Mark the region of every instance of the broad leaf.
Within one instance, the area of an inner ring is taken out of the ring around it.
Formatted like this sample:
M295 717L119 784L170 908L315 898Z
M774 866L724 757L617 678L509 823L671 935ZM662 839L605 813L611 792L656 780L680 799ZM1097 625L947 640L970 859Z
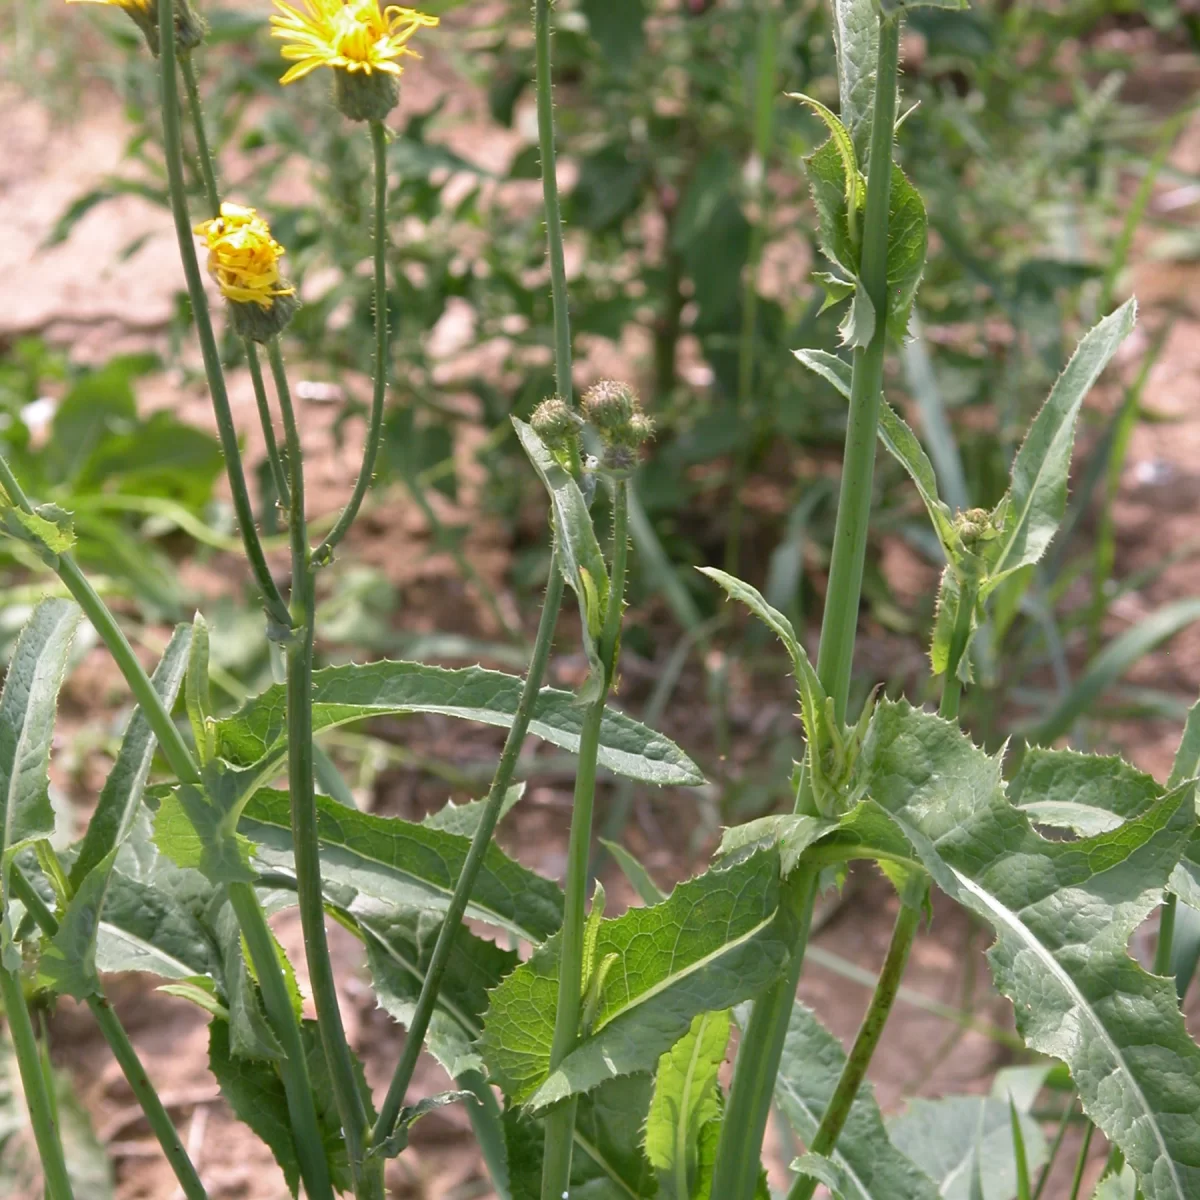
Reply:
M71 867L69 877L72 888L78 888L87 874L123 840L138 811L155 750L156 739L140 707L133 712L116 758L101 792L97 807L91 817L77 857ZM173 706L181 684L187 661L191 631L183 625L177 627L151 679L151 683L169 711Z
M435 713L502 727L511 725L524 683L519 677L475 667L452 670L415 663L383 661L362 666L351 664L314 671L314 726L316 733L371 716ZM274 685L217 725L218 754L235 766L248 770L242 785L247 791L271 779L286 760L286 697L284 685ZM602 726L598 762L619 775L654 784L695 785L704 782L699 768L672 742L619 712L607 710ZM578 749L584 712L571 693L546 687L540 693L529 732L571 753Z
M690 1200L703 1186L711 1190L711 1179L701 1182L700 1148L702 1131L710 1124L719 1124L721 1116L721 1092L717 1075L725 1057L732 1024L729 1011L698 1013L686 1035L659 1059L654 1092L645 1126L644 1143L647 1157L658 1173L661 1200Z
M937 1188L890 1141L869 1083L865 1083L858 1093L831 1160L846 1200L936 1200ZM813 1011L797 1000L794 1004L774 1089L775 1100L797 1136L806 1143L812 1142L847 1058L840 1044L820 1023ZM805 1163L806 1168L815 1167L810 1157Z
M0 695L0 913L0 954L6 967L16 970L20 965L20 956L13 945L7 902L8 875L12 858L20 848L54 832L55 817L49 796L48 772L58 694L65 674L68 653L80 612L71 601L47 598L37 605L19 636Z
M350 810L327 797L316 797L323 880L328 898L342 907L351 908L356 893L398 907L441 913L447 908L471 845L469 839L421 824ZM561 925L562 895L557 885L518 865L493 844L487 850L467 908L468 917L495 925L536 944L544 940ZM238 829L254 841L256 861L261 870L294 876L290 806L288 794L264 788L246 806Z
M952 725L900 702L879 705L863 746L860 764L870 795L908 839L932 876L950 896L989 922L998 934L989 958L998 987L1013 1001L1018 1027L1029 1046L1067 1063L1087 1114L1122 1151L1141 1179L1145 1200L1184 1200L1200 1189L1200 1126L1175 1114L1200 1110L1200 1051L1187 1034L1169 981L1149 975L1124 952L1130 934L1159 903L1172 869L1196 825L1190 787L1177 789L1117 829L1070 843L1041 839L1003 793L999 763L976 748Z
M996 543L987 589L991 590L1005 575L1042 557L1065 514L1069 466L1073 445L1076 419L1083 401L1136 321L1136 301L1131 299L1096 325L1082 340L1032 424L1013 464L1006 519L1002 537Z
M1017 1165L1014 1148L1009 1100L995 1097L953 1096L933 1100L911 1099L904 1114L889 1123L889 1136L902 1153L935 1182L942 1200L969 1200L974 1166L978 1158L984 1200L1013 1200L1017 1193ZM1018 1114L1029 1167L1034 1171L1045 1161L1047 1149L1039 1124L1026 1114Z
M724 869L716 869L679 886L663 904L631 910L599 925L595 961L617 955L601 990L591 1031L552 1073L549 1066L558 986L559 938L553 937L491 994L481 1049L492 1076L512 1099L538 1110L574 1094L588 1091L610 1078L641 1071L685 1034L695 1014L724 1008L756 994L774 979L787 957L791 927L790 914L776 912L780 894L777 856L762 852Z

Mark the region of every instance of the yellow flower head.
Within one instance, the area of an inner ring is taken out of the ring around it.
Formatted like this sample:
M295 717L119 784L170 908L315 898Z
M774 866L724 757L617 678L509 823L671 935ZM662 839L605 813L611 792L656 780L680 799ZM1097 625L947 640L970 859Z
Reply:
M142 31L153 54L157 56L159 52L158 29L158 0L67 0L68 3L96 3L121 9L135 22ZM176 0L175 7L176 40L179 48L185 51L193 49L203 40L204 25L192 12L186 0Z
M279 12L271 16L272 35L288 42L280 50L284 59L294 63L283 76L281 82L287 84L324 65L341 72L372 74L379 71L397 77L403 72L398 60L407 56L418 57L407 44L420 28L438 26L440 20L407 7L389 6L381 10L378 0L304 0L304 12L280 0L274 0Z
M219 217L195 225L195 233L205 239L209 252L208 268L227 300L243 304L254 304L269 310L277 297L294 295L294 289L281 280L278 263L285 249L272 238L268 224L254 209L223 202Z

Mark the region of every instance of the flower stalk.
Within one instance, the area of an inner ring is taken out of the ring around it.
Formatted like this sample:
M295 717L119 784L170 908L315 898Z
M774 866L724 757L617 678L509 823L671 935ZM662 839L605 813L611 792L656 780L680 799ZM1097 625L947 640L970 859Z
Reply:
M868 534L886 337L888 228L899 48L899 18L879 16L878 60L862 239L861 282L878 318L870 341L854 350L849 417L830 571L816 672L835 707L835 720L845 723ZM797 945L786 976L756 999L742 1045L760 1051L758 1057L740 1050L718 1150L712 1194L726 1200L752 1200L757 1183L761 1147L782 1048L802 966L804 945ZM797 809L811 805L810 788L799 790ZM794 874L786 883L790 889L802 889ZM806 903L811 910L816 888L810 888ZM801 929L809 926L810 915L801 917Z

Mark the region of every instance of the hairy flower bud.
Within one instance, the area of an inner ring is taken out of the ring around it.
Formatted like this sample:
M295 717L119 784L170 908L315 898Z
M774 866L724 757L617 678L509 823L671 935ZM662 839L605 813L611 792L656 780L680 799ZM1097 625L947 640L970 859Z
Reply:
M629 386L614 380L601 380L584 393L581 404L586 419L606 438L622 432L640 408L636 394Z
M546 399L537 406L530 419L531 427L545 445L553 451L567 450L579 429L580 420L561 397L555 396Z

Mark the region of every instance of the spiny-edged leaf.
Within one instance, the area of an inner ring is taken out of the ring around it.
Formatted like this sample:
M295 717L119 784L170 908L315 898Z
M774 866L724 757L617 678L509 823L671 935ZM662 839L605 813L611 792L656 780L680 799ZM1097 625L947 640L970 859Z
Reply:
M299 1166L283 1083L275 1065L264 1060L235 1057L230 1050L229 1024L215 1019L210 1024L209 1065L223 1095L236 1116L267 1144L283 1172L292 1196L298 1195ZM316 1022L303 1021L301 1031L323 1145L334 1188L340 1192L351 1190L351 1182L345 1144L333 1100L333 1090ZM366 1094L366 1086L359 1069L360 1088Z
M1200 1190L1200 1125L1177 1120L1178 1112L1200 1110L1200 1050L1187 1035L1171 983L1148 974L1124 952L1130 934L1161 900L1164 886L1196 823L1190 788L1177 789L1114 831L1071 842L1046 842L1004 795L998 762L977 749L955 726L903 703L884 702L877 707L858 762L871 796L904 833L935 880L953 898L991 923L998 937L988 956L997 985L1014 1003L1018 1028L1029 1046L1067 1063L1088 1116L1121 1149L1140 1177L1146 1200L1183 1200Z
M699 1185L701 1132L707 1124L719 1122L722 1108L718 1074L729 1042L731 1016L728 1010L697 1014L686 1035L659 1059L654 1092L645 1126L644 1143L647 1157L659 1175L659 1195L665 1200L691 1200Z
M255 877L250 865L252 843L242 835L228 830L225 812L195 786L183 784L161 797L154 821L154 842L158 849L179 867L195 869L215 883L253 882Z
M422 1099L413 1105L407 1105L402 1108L393 1131L386 1139L371 1147L367 1154L368 1159L397 1157L408 1147L411 1127L424 1117L441 1108L473 1099L471 1092L459 1090L438 1093Z
M900 417L886 400L881 399L878 430L880 442L905 470L915 484L949 560L953 561L962 551L961 539L955 530L949 508L939 497L936 476L933 466L911 427ZM829 382L848 400L850 396L852 373L850 365L837 356L824 351L802 349L794 352L795 356L804 366Z
M530 426L516 417L511 418L522 447L546 488L551 502L557 559L565 582L577 595L585 644L591 669L588 688L603 688L603 668L595 638L603 626L608 602L609 583L606 563L596 536L589 507L574 477L553 455ZM589 598L588 588L593 589L593 595Z
M54 991L82 1000L101 991L96 962L96 951L100 915L116 851L115 847L88 875L72 897L63 914L57 931L44 947L39 962L39 973Z
M858 283L854 280L849 280L835 272L813 272L811 276L821 284L825 291L825 299L818 314L822 313L854 295Z
M457 934L425 1040L427 1047L453 1079L469 1070L482 1070L482 1062L473 1043L481 1029L489 990L497 986L517 965L518 956L461 928ZM373 990L381 1007L395 1020L408 1027L411 1022L443 920L439 915L358 901L352 914L364 937Z
M872 0L832 0L833 27L838 67L841 119L852 135L858 163L866 164L869 147L876 87L879 19Z
M969 1200L975 1162L978 1157L984 1200L1012 1200L1016 1196L1018 1175L1012 1132L1012 1118L1009 1100L994 1097L952 1096L935 1100L911 1099L905 1112L888 1124L892 1142L936 1184L942 1200ZM1036 1121L1024 1113L1016 1114L1023 1138L1029 1169L1034 1171L1046 1160L1046 1142Z
M213 713L209 674L209 632L207 623L198 611L193 619L185 692L185 704L193 735L194 742L201 764L207 763L215 753L215 734L212 727Z
M342 907L350 907L355 892L386 903L438 913L447 909L470 847L469 839L421 824L350 810L327 797L317 796L317 827L322 850L322 873L327 895ZM538 944L561 925L563 896L558 886L512 861L494 844L488 847L468 905L467 916L508 930L521 938ZM254 842L258 867L294 875L289 795L284 792L263 788L250 801L243 812L238 829Z
M952 566L948 565L941 574L936 602L936 610L930 648L930 661L934 675L942 675L949 670L952 648L962 600L961 586L959 576ZM959 660L958 675L965 683L971 680L971 656L965 650ZM971 632L973 632L978 618L978 613L971 615Z
M802 93L786 93L789 97L807 106L821 119L828 129L835 147L841 159L843 176L846 189L845 202L860 205L865 201L864 185L851 135L839 119L820 101Z
M524 683L519 677L480 668L448 669L415 663L382 661L366 665L349 664L314 671L314 727L317 732L371 716L435 713L507 728L512 723ZM602 725L598 762L613 772L647 783L693 785L704 782L700 770L674 743L619 712L607 710ZM247 785L266 782L279 770L286 756L286 695L284 685L274 685L217 725L218 753L233 765L250 769ZM584 711L571 693L545 687L540 693L529 728L531 733L571 753L578 750Z
M1200 700L1188 710L1185 726L1167 783L1168 788L1173 788L1188 779L1196 777L1200 772Z
M887 270L888 292L887 313L888 333L901 342L907 335L909 319L916 294L924 269L927 249L927 215L921 195L898 166L893 163L889 210Z
M855 284L850 305L838 327L839 334L843 345L850 348L866 347L874 336L877 317L875 307L859 277L855 274L854 279Z
M620 844L601 838L600 842L611 855L644 904L651 905L658 903L665 898L665 893L657 886L644 865L633 854Z
M900 1153L889 1139L870 1084L862 1084L832 1157L847 1200L935 1200L937 1192L930 1180ZM812 1010L798 1001L794 1003L774 1088L775 1101L799 1139L811 1144L847 1059L839 1042L823 1027Z
M69 650L80 612L71 601L47 598L38 604L19 635L0 696L0 930L0 958L10 971L20 968L20 954L12 944L12 929L6 900L11 859L20 848L54 832L55 816L49 796L48 771L58 693L64 678Z
M596 949L597 958L618 955L602 990L591 1031L551 1074L549 1065L558 985L559 937L552 937L491 994L481 1049L492 1076L512 1099L540 1109L570 1095L588 1091L610 1078L642 1070L684 1035L696 1013L724 1008L754 995L775 977L787 955L785 922L776 914L779 897L778 856L764 851L724 869L713 870L679 886L663 904L633 910L601 924Z
M791 874L805 850L816 841L838 827L836 821L808 815L786 814L775 814L728 828L724 832L717 853L720 858L744 852L749 847L767 848L776 847L780 855L781 873L785 878Z
M651 1078L642 1074L608 1081L578 1101L569 1195L580 1200L636 1200L657 1195L654 1171L641 1149L642 1132L651 1098ZM512 1200L540 1200L544 1137L542 1122L524 1110L509 1107L503 1118L510 1171Z
M57 555L69 552L75 544L75 534L70 514L53 504L40 505L31 513L17 507L5 507L0 515L0 527L11 536L34 547L45 560L53 564ZM5 498L1 487L0 498Z
M822 253L839 268L841 276L853 280L857 278L859 265L859 248L850 226L851 215L846 199L852 195L857 201L853 216L856 229L861 230L863 214L861 190L848 187L844 163L837 139L832 137L815 150L804 162L818 219L818 240Z
M988 590L1007 574L1020 567L1039 560L1052 539L1065 513L1068 477L1076 419L1082 402L1135 324L1137 307L1133 298L1104 319L1085 335L1034 421L1014 461L1009 494L1009 508L1003 536L996 542Z
M241 931L231 905L224 902L216 916L215 933L222 955L222 970L225 997L230 1016L230 1053L237 1058L281 1060L285 1051L268 1021ZM293 988L293 1002L298 1019L300 1005L298 992Z
M123 840L139 808L155 750L156 738L139 707L132 714L116 758L107 778L69 874L72 889L79 887L85 876ZM180 625L176 629L151 678L152 685L168 711L173 707L186 668L191 631L186 625Z
M1111 1173L1104 1176L1097 1185L1092 1200L1134 1200L1137 1195L1137 1177L1127 1165L1117 1174Z
M422 823L427 827L469 838L473 837L479 826L487 801L483 800L470 801L460 805L456 804L451 800L441 809L427 815ZM497 822L502 821L524 794L525 786L523 782L508 788L502 801Z
M809 1152L791 1162L791 1168L798 1176L812 1178L827 1187L832 1200L847 1200L854 1195L854 1183L843 1167L828 1157Z
M1164 792L1154 779L1118 757L1083 754L1072 751L1031 748L1025 755L1019 770L1008 785L1008 796L1011 802L1026 813L1034 824L1068 830L1086 836L1110 831L1142 812L1161 798Z

